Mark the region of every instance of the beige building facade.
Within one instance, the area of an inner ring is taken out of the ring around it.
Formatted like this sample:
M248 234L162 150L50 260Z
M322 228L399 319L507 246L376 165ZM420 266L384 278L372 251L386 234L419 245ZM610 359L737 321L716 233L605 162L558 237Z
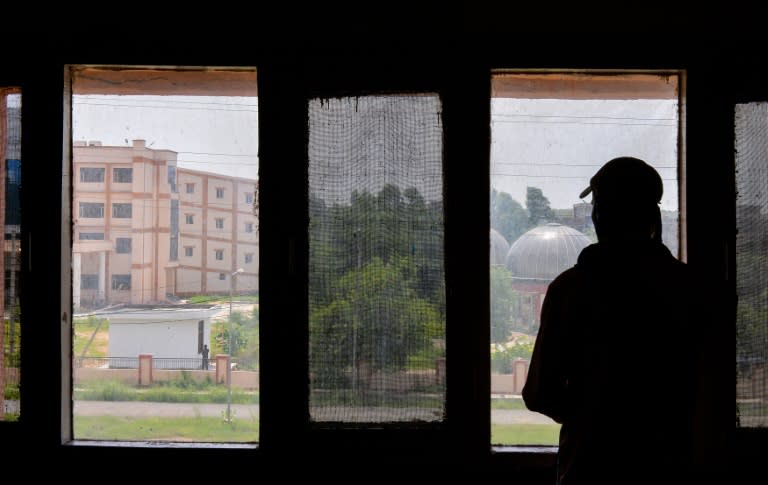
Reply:
M235 294L258 292L258 222L255 214L256 180L192 170L178 167L176 151L148 148L143 140L134 140L131 146L103 146L97 142L75 142L73 146L73 304L75 311L113 304L154 304L194 295L228 294L231 288ZM232 273L240 269L244 270L232 279Z

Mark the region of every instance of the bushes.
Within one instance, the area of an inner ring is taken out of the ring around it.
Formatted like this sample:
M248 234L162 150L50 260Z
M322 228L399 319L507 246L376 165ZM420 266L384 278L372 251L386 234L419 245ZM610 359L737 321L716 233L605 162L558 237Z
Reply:
M74 399L79 400L110 401L136 401L186 403L225 403L227 399L227 389L225 385L215 385L209 380L200 384L190 378L182 378L176 381L158 383L146 388L139 388L116 381L99 381L74 389ZM260 395L256 392L247 392L238 388L232 388L232 403L243 404L258 404Z

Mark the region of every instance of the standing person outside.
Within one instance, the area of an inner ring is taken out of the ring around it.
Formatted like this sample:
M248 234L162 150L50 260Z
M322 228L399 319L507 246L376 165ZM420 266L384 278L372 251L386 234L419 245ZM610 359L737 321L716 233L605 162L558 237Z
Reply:
M204 344L201 352L202 356L202 370L208 370L208 367L209 349L207 345L208 344Z
M710 374L714 355L706 355L712 347L715 327L723 324L718 284L703 285L703 279L694 275L690 267L676 259L662 243L660 202L664 190L661 177L650 165L634 157L621 157L608 161L592 178L580 198L592 194L592 217L599 242L582 249L575 266L563 272L550 284L542 308L541 321L523 394L526 406L561 423L556 483L560 485L618 483L687 483L698 466L719 446L713 399L722 380Z

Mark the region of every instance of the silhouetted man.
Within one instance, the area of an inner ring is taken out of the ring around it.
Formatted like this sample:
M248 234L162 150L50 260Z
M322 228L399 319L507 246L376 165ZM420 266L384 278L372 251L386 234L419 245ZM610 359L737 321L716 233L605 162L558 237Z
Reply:
M715 284L704 287L700 278L694 277L689 266L677 260L661 242L661 214L659 205L663 191L662 179L651 166L636 158L622 157L609 161L593 176L580 198L592 194L592 217L599 242L581 251L576 265L560 274L550 285L543 303L540 326L523 395L527 407L561 423L556 480L559 485L610 483L684 483L691 477L695 465L716 447L719 437L712 438L715 408L711 398L720 380L706 374L716 367L706 349L712 346L713 329L722 315Z

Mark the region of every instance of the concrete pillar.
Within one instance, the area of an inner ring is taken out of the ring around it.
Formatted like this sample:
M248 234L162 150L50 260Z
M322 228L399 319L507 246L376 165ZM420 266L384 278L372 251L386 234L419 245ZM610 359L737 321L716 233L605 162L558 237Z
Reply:
M99 263L98 286L98 291L97 298L102 305L104 303L106 298L105 294L106 282L106 251L99 251Z
M528 365L528 361L524 359L518 358L513 361L513 365L514 391L515 394L521 394L527 378Z
M72 265L73 275L72 282L73 304L73 308L76 312L80 309L81 297L81 253L75 252L73 255L73 261Z
M151 385L152 381L152 354L140 354L139 357L138 382L139 386L147 386Z
M227 370L230 364L229 355L223 354L217 354L215 357L216 366L215 373L216 371L216 376L215 383L227 383Z

